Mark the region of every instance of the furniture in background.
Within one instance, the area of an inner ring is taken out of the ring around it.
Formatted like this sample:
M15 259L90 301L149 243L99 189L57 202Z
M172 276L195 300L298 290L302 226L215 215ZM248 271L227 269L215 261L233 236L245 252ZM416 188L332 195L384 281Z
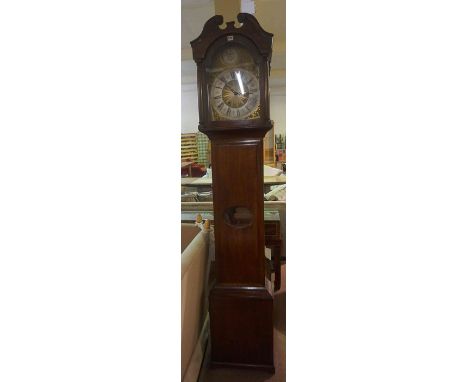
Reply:
M196 162L198 159L198 154L196 136L194 132L189 134L181 134L181 162Z
M200 165L194 162L182 162L181 165L181 174L182 178L199 178L203 177L206 173L206 169Z
M181 134L181 177L201 177L206 174L207 158L207 154L206 150L201 150L203 146L203 138L201 138L199 133L191 133L189 134Z
M197 133L196 134L197 148L198 154L198 163L202 165L206 168L208 168L211 163L211 147L209 139L206 135L200 132L199 132Z
M205 177L201 178L193 178L187 177L181 179L181 183L182 187L187 187L194 188L196 192L200 190L205 191L211 189L212 183L212 178ZM264 189L265 193L270 191L270 186L277 185L282 185L286 183L286 175L279 175L277 176L264 176Z
M188 160L186 161L181 162L181 169L183 173L184 171L185 169L189 177L192 177L192 165L196 162Z
M274 126L273 128L267 132L263 140L264 163L264 164L267 165L274 167L276 166L275 149L275 143Z
M281 284L281 259L282 241L281 234L280 217L279 212L275 211L265 211L265 218L264 222L265 230L265 246L271 250L271 268L273 269L275 277L274 282L274 291L280 290Z
M207 343L209 330L208 301L208 279L210 267L209 258L209 233L201 230L193 224L182 224L181 235L181 250L182 254L181 263L181 352L181 373L183 382L196 382L202 362L205 348Z
M281 164L285 164L286 162L286 135L278 134L280 135L275 135L275 160ZM285 172L285 165L283 171Z

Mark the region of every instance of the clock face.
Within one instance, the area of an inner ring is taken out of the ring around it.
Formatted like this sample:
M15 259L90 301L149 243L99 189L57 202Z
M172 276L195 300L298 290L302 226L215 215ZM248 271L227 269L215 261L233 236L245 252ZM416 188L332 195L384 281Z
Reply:
M260 96L259 89L259 83L255 74L243 68L231 68L223 71L214 78L211 88L210 99L213 110L222 118L232 120L246 119L251 113L255 112L259 105ZM225 54L225 59L230 56Z

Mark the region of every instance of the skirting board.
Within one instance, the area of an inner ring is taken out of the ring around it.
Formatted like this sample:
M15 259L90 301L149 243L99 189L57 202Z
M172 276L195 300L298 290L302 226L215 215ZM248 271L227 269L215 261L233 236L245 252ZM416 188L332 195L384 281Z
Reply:
M204 353L208 341L209 331L209 315L207 314L198 340L194 350L185 374L183 377L182 382L197 382L201 368L204 357Z

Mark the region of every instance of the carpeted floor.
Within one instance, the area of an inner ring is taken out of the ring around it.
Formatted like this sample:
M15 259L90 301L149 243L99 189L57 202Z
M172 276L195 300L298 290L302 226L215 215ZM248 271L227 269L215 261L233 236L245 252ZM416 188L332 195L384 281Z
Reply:
M209 364L210 350L209 345L206 353L204 363L200 375L199 382L286 382L286 266L284 263L281 268L282 278L282 284L280 289L275 293L274 300L274 358L276 373L272 375L265 372L237 369L209 368Z

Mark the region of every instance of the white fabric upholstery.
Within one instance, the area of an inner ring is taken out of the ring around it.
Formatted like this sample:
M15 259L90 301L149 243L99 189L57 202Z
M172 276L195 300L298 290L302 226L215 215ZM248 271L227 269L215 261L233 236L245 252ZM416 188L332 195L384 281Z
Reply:
M199 367L190 364L201 362L200 349L203 353L204 344L201 340L200 336L205 337L202 332L204 325L206 328L207 312L207 295L206 288L209 269L208 262L208 247L209 233L201 230L193 224L182 224L182 240L181 277L181 301L182 305L181 326L181 370L182 380L188 382L193 380L196 381Z
M200 231L200 229L194 224L183 223L182 225L181 234L181 253L184 253L183 252L190 243Z

